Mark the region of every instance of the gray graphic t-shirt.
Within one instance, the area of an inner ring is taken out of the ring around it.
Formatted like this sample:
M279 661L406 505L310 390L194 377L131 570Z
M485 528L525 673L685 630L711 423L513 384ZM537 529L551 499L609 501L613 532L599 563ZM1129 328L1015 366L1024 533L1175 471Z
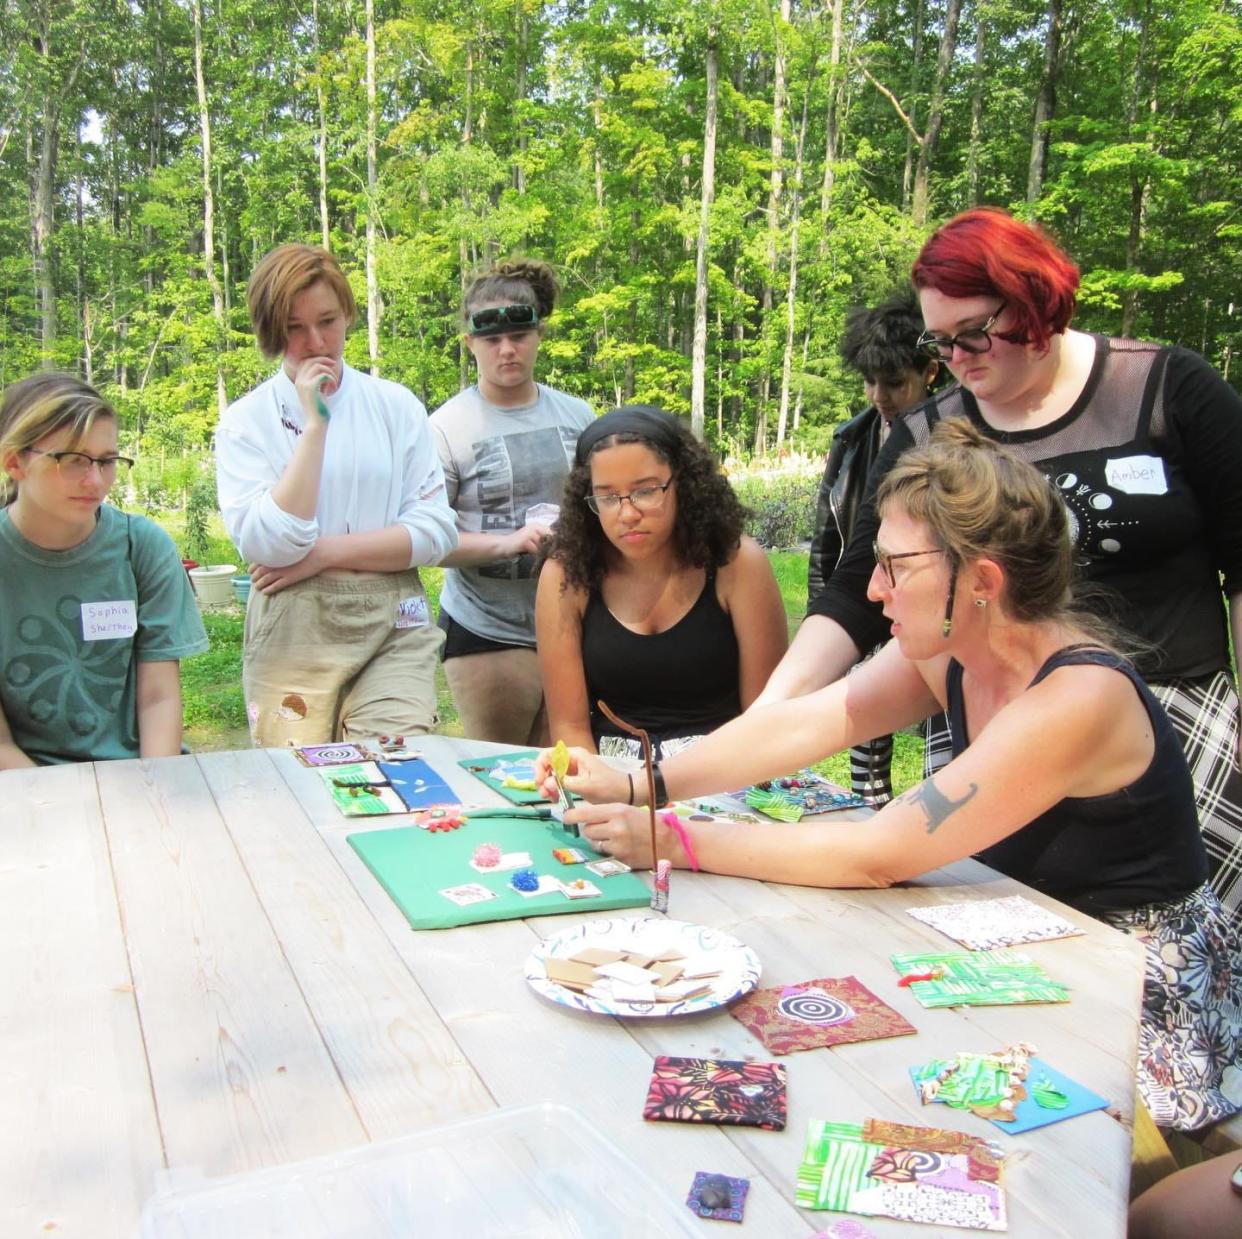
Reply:
M476 385L461 391L437 410L430 421L441 459L450 506L455 509L459 532L504 533L524 526L528 509L539 503L559 504L579 433L595 418L588 403L539 384L535 402L518 408L499 408L484 400ZM446 569L440 607L459 624L479 636L503 643L533 646L536 580L532 576L533 556L525 555L475 567Z

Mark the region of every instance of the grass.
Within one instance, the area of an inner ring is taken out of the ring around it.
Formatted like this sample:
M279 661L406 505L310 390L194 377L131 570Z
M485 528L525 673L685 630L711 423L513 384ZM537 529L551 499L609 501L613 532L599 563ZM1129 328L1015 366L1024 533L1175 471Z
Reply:
M203 618L211 645L210 651L181 664L186 726L186 742L193 751L248 748L249 738L241 680L241 655L244 615L239 605L204 612ZM768 556L783 597L791 639L805 613L807 554L802 551L770 551ZM896 738L893 767L894 789L901 792L922 778L922 735L899 734ZM441 666L437 668L438 730L447 735L461 736L462 730ZM848 754L838 754L816 765L825 776L848 787L850 778ZM443 576L441 569L432 568L419 571L433 611L437 611ZM210 562L231 562L237 558L223 534L213 534ZM161 523L179 541L177 514Z

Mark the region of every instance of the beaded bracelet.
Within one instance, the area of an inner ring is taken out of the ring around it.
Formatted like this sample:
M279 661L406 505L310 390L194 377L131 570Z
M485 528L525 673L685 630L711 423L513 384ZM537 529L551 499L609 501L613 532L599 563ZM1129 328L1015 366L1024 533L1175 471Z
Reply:
M665 824L677 835L691 870L698 872L700 868L688 829L674 810L666 810L661 813L661 817Z

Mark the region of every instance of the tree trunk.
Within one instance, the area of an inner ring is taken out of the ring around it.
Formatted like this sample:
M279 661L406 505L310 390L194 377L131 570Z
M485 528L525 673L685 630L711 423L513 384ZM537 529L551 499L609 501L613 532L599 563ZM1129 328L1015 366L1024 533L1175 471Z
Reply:
M205 274L211 292L217 339L216 369L218 414L222 417L228 404L223 371L223 352L225 345L225 321L222 289L215 268L214 221L214 197L212 178L211 123L203 67L201 0L192 0L195 78L199 112L202 154L203 222L203 258Z
M716 32L712 28L708 33L706 56L706 98L704 128L704 141L699 221L696 252L696 275L692 354L691 422L693 433L701 440L705 435L705 377L707 333L708 260L710 212L714 196L714 177L717 117L717 61Z
M902 204L903 212L910 209L915 157L915 139L912 133L917 126L919 92L922 82L922 66L926 9L926 0L916 0L915 10L909 83L909 98L908 113L910 120L906 141L902 185Z
M740 307L735 310L732 329L732 346L730 350L730 363L735 375L742 359L746 328L746 314ZM735 380L729 403L728 423L732 434L740 434L740 426L743 404L742 395ZM732 276L735 287L742 288L745 279L740 252L735 255Z
M58 89L53 91L51 73L45 76L47 94L43 100L37 159L31 191L31 248L34 291L40 320L41 366L50 368L56 365L52 354L57 336L57 310L51 248L55 225L54 218L55 182L59 148L59 125L64 103L83 64L86 50L85 41L76 62ZM40 11L36 33L33 41L36 54L50 67L52 60L51 12L45 9Z
M976 24L972 90L971 123L967 163L967 189L970 206L979 205L979 177L980 151L984 102L984 70L987 36L987 12L981 5L977 5L975 15Z
M770 141L770 160L771 164L766 243L766 272L762 294L762 320L765 324L771 322L778 265L779 222L783 188L783 131L786 100L786 62L785 29L791 16L791 0L781 0L774 61L773 112ZM770 396L771 377L765 364L760 381L760 397L754 449L760 456L766 451L767 407ZM767 343L764 339L762 351L767 352Z
M592 110L594 131L593 158L594 189L597 209L602 212L604 205L604 195L603 166L601 150L602 133L601 116L601 100L597 98L592 102Z
M802 356L801 373L798 385L793 417L793 431L796 433L800 425L804 394L804 379L806 374L809 356L809 345L811 334L809 323L804 331L802 347Z
M782 365L782 375L776 441L778 451L783 445L787 434L792 376L792 363L796 318L796 297L803 161L810 97L814 79L813 68L805 89L799 130L796 142L794 181L791 205L791 217L788 283L786 297L786 326Z
M517 18L517 59L515 79L514 105L517 157L514 164L514 185L519 195L525 195L526 188L525 158L527 151L527 135L523 107L527 95L529 22L524 4L519 0Z
M930 206L929 179L943 122L946 84L956 48L958 27L961 10L961 0L948 0L944 28L940 43L926 126L915 171L912 205L912 217L916 227L926 226Z
M1152 114L1156 111L1155 81L1149 88L1148 83L1154 79L1154 71L1148 60L1151 42L1151 28L1152 16L1150 0L1143 7L1133 78L1134 86L1127 104L1126 131L1128 141L1135 141L1134 128L1145 103ZM1131 185L1129 223L1126 245L1126 270L1133 273L1139 270L1146 213L1148 178L1145 173L1131 171L1130 178ZM1122 317L1120 333L1124 339L1133 335L1138 309L1138 290L1127 288L1122 295Z
M377 196L377 115L376 60L374 17L374 0L366 0L365 18L366 24L366 87L367 109L366 117L367 171L366 268L368 336L368 352L371 374L378 375L379 329L382 308L378 283L376 259L378 201Z
M1062 0L1049 0L1040 88L1037 97L1033 125L1026 197L1028 203L1035 203L1041 195L1046 174L1050 135L1049 127L1055 112L1059 52L1062 27Z
M474 45L468 39L465 54L464 108L462 142L464 148L472 145L474 92ZM462 389L468 385L471 355L466 346L464 335L459 335L458 349L459 359L459 384ZM470 262L466 236L459 237L459 262L461 286L463 297L469 280ZM469 188L462 188L464 213L468 216L470 208Z
M827 104L825 126L825 148L824 167L820 200L820 214L825 237L835 182L835 165L838 155L840 117L839 110L841 83L840 70L843 35L843 14L844 0L832 0L832 22L829 78L827 88Z
M327 136L326 103L320 59L320 28L318 0L312 0L313 50L315 62L318 132L317 146L319 185L319 206L321 245L325 250L330 249L330 235L327 190Z

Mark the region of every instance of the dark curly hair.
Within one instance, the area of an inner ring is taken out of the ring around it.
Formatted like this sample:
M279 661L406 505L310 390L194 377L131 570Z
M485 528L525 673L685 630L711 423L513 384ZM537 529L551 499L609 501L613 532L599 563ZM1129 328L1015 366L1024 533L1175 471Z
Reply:
M749 511L742 505L711 454L680 419L676 424L676 446L672 448L631 429L605 437L592 446L585 461L574 466L566 480L560 514L547 555L561 563L566 584L587 590L599 587L613 558L618 554L603 532L600 519L585 503L591 486L590 459L596 452L624 443L641 443L669 465L677 484L677 513L673 534L675 550L683 565L716 569L728 563L738 549ZM623 406L628 413L643 406Z
M474 276L463 298L462 313L464 325L468 328L470 314L486 301L500 301L535 306L541 325L552 315L559 293L559 285L553 268L545 262L526 258L514 258L498 262L489 269Z
M924 329L920 307L911 289L893 296L875 308L854 307L848 313L840 350L844 362L868 378L898 376L910 369L923 375L932 363L917 343Z

